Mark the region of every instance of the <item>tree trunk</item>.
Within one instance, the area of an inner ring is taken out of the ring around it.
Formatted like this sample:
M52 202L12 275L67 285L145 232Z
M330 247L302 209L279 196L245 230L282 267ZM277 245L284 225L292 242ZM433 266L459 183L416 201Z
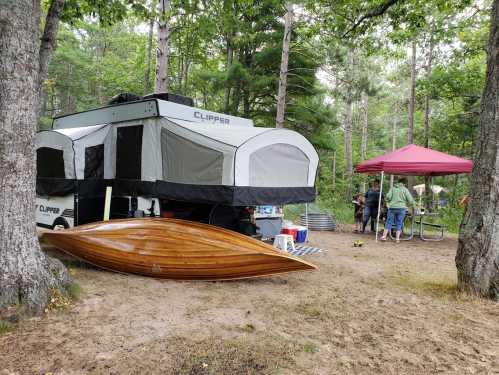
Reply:
M155 92L168 92L168 80L169 46L169 27L166 21L167 14L170 9L170 0L159 0L158 21L158 32L157 55L156 69Z
M414 40L412 43L411 72L410 93L409 102L408 121L408 125L407 138L408 144L414 144L414 124L415 102L415 97L416 75L416 43Z
M0 310L11 305L24 304L30 313L41 313L49 298L52 289L61 287L68 282L68 274L60 262L49 258L41 251L37 237L35 222L35 186L36 168L34 142L38 116L39 102L40 10L38 1L21 0L14 2L2 2L0 8L0 23L1 27L0 40L0 131L0 300Z
M458 274L458 286L460 290L469 292L473 294L499 300L499 186L498 182L499 172L499 26L499 0L495 0L492 7L490 35L488 45L486 82L481 101L480 130L475 150L474 167L471 180L470 201L467 207L460 230L459 243L456 258L456 263Z
M75 113L76 111L76 100L77 100L76 96L72 95L72 89L70 86L67 91L66 109L65 112L68 113ZM73 78L72 76L73 70L72 64L68 64L68 68L66 77L65 78L69 81L67 82L71 82Z
M40 45L39 58L39 71L38 75L39 87L39 96L43 98L43 90L44 92L43 83L47 78L49 65L56 47L57 38L57 34L59 26L60 15L64 6L65 0L51 0L46 18L45 25ZM38 112L38 117L42 117L42 106L40 101Z
M362 94L362 99L361 97L363 107L362 112L362 121L361 136L361 140L360 155L362 160L366 160L366 155L368 139L368 96L364 91Z
M233 95L233 115L237 116L239 113L240 100L241 86L241 81L239 80L236 85Z
M282 51L280 72L278 92L277 103L276 128L284 128L286 100L287 78L288 69L289 51L293 19L293 4L288 1L286 9L285 22Z
M397 145L397 141L398 121L398 107L395 107L395 112L393 116L392 127L392 151L396 150ZM390 188L392 188L394 183L394 176L390 174Z
M334 191L336 188L336 151L333 151L332 168L332 187Z
M97 85L97 93L98 101L100 105L105 105L107 101L107 96L104 91L105 87L104 86L104 74L102 69L103 65L102 63L104 59L106 52L106 35L102 32L99 33L99 38L97 42L97 46L96 53L97 62L96 67L98 80ZM69 96L69 89L68 94Z
M64 6L65 0L51 0L46 19L43 35L41 41L39 56L39 73L38 78L41 86L48 75L48 68L56 46L59 23L61 13Z
M360 156L362 161L366 160L367 147L368 139L368 104L369 98L366 92L362 92L361 98L362 102L362 116L361 135ZM362 192L365 193L366 191L366 184L367 183L363 182L362 187Z
M344 130L345 175L346 182L347 186L346 193L346 199L350 200L352 196L353 165L352 154L352 124L353 106L353 102L352 93L353 87L348 87L349 92L347 93L346 104L346 112ZM348 79L351 83L351 78L353 75L354 58L354 54L353 50L349 50L347 55L348 73L349 78Z
M149 24L149 28L147 44L146 60L144 76L144 84L143 88L144 96L150 92L150 75L151 71L152 49L152 45L154 30L154 22L155 24L154 18L151 18Z
M231 87L230 82L227 82L226 84L224 96L224 112L228 113L230 106L230 97ZM232 65L233 59L233 48L232 48L230 39L228 39L227 42L227 62L226 69L227 75L229 70Z
M409 102L408 119L407 142L409 144L414 144L414 125L415 103L415 99L416 77L416 41L412 41L411 72L410 93ZM408 187L409 191L412 191L414 184L414 176L408 176Z
M429 147L430 143L430 115L431 109L430 102L430 98L429 94L425 94L425 102L424 125L424 147ZM433 41L430 41L429 53L428 60L426 68L426 76L429 80L431 75L432 70L433 50Z
M184 62L182 72L183 82L181 86L181 92L183 95L187 95L187 89L189 73L190 61L190 57L188 56L186 56L184 60Z
M424 125L424 147L429 148L430 144L430 114L431 110L430 103L430 95L427 93L425 96L425 102ZM430 178L426 175L424 179L425 187L425 207L430 209L433 199L433 192L431 188ZM428 59L426 67L426 78L430 80L432 69L433 51L434 45L433 39L434 38L430 37L429 49L428 54Z
M248 118L250 118L250 93L248 87L247 89L247 85L246 84L243 90L243 117Z
M351 199L352 193L353 167L352 152L352 121L353 103L351 99L348 99L346 105L345 129L344 132L345 171L345 177L347 186L346 195L347 200Z
M183 71L183 59L184 57L182 52L180 48L179 48L177 52L178 53L177 60L177 87L182 87Z

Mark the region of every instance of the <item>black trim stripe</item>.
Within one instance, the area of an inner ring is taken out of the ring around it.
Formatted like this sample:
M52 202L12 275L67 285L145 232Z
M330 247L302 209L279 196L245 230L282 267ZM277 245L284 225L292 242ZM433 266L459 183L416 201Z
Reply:
M53 226L48 224L40 223L37 222L36 225L43 228L49 229L53 229Z
M315 200L316 192L314 187L258 187L240 186L183 184L164 181L149 181L114 179L90 179L84 180L37 178L37 194L44 196L63 196L71 194L78 194L79 198L104 197L107 186L113 186L113 196L140 196L191 202L217 204L224 204L233 206L256 205L275 205L311 202Z

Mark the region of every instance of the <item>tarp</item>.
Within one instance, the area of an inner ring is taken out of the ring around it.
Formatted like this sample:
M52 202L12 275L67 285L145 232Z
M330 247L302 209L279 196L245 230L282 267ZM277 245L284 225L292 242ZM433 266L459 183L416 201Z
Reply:
M401 148L361 163L354 169L358 173L377 173L384 172L390 174L420 176L434 176L465 173L471 173L473 166L473 162L468 160L412 144Z

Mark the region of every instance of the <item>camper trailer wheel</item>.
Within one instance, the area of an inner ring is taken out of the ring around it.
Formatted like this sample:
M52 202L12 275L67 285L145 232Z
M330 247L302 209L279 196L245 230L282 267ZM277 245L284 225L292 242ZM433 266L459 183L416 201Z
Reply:
M57 217L59 218L56 218L53 224L52 228L53 230L57 228L58 226L62 226L64 229L68 229L70 227L68 223L65 218L61 217Z

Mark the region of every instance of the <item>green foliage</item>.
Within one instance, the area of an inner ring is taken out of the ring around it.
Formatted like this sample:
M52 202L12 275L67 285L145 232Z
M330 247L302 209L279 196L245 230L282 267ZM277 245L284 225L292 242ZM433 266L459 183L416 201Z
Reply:
M47 117L79 111L106 104L111 97L121 92L130 92L141 93L143 89L145 62L146 35L134 32L135 23L118 24L109 28L103 28L96 22L81 23L76 33L72 28L62 25L58 35L58 45L49 69L49 78L45 83L47 97L45 101L45 113Z
M346 101L353 100L353 165L362 161L360 149L365 108L360 99L363 92L369 96L367 109L368 133L366 157L371 158L390 150L406 144L410 77L409 48L414 40L417 47L417 69L415 131L415 141L422 145L424 137L424 114L426 97L430 104L430 147L467 158L472 158L472 146L478 122L485 71L485 48L488 31L488 1L473 3L469 0L379 1L306 1L297 6L291 38L286 105L286 127L300 132L314 144L320 156L317 184L319 209L332 212L340 222L353 222L353 207L344 198L347 189L362 191L371 177L354 175L352 188L345 181L344 127ZM193 97L198 106L253 119L257 126L274 126L283 33L283 19L286 1L281 0L245 1L225 1L173 0L166 19L170 27L169 91ZM58 38L58 45L45 82L44 114L39 127L47 129L53 116L105 105L111 97L121 92L142 93L153 86L156 39L152 39L151 69L148 83L144 85L148 56L148 35L150 20L156 17L156 2L141 0L128 1L70 0L66 4ZM452 208L469 187L467 179L455 180L449 176L435 181L448 189ZM442 211L443 219L452 231L457 230L462 211L447 209ZM431 44L433 49L431 74L426 71ZM348 50L354 53L354 63L351 67L347 60Z
M132 11L138 14L145 16L150 13L145 0L66 0L65 2L61 19L66 22L73 24L85 20L86 17L98 18L99 22L102 26L109 26L115 24L124 20Z
M459 233L459 230L462 219L465 210L461 207L455 206L448 206L450 207L445 207L439 210L439 214L442 224L446 226L447 230L452 233Z

